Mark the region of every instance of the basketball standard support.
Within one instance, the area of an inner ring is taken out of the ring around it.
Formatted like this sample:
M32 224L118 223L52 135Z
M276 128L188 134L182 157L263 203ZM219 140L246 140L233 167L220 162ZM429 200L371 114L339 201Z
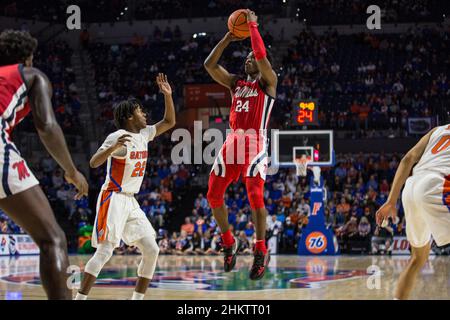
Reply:
M327 229L325 226L324 207L324 180L320 173L320 167L313 167L314 174L310 179L310 201L311 211L308 225L303 229L302 234L298 242L298 255L335 255L339 254L339 247L336 238L332 229Z

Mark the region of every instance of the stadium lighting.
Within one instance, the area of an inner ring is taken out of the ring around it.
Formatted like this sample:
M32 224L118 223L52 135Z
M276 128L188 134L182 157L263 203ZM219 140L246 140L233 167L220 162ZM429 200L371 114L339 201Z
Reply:
M128 9L128 7L125 7L124 10L127 11Z

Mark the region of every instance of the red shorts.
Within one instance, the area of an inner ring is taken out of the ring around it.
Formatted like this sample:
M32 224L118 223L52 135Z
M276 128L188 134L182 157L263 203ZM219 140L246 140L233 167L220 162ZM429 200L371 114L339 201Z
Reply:
M242 174L244 179L247 177L255 177L259 175L265 181L268 164L268 158L266 150L266 141L264 137L260 136L241 135L234 133L227 136L227 138L214 162L211 170L211 174L214 172L216 176L226 178L231 181L237 181Z
M262 139L235 134L230 134L227 138L218 155L216 158L212 168L208 185L208 192L207 197L212 209L223 205L223 197L226 190L230 183L235 182L239 179L242 174L246 187L251 209L256 210L264 207L263 190L264 192L264 183L267 171L268 159L266 151L266 141Z

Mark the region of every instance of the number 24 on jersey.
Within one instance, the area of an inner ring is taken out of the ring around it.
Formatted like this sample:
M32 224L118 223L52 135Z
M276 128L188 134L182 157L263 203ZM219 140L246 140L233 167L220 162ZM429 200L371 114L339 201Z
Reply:
M242 102L242 100L237 100L237 102L235 110L237 112L242 112L243 109L244 111L245 112L249 112L249 100L245 101L245 103Z

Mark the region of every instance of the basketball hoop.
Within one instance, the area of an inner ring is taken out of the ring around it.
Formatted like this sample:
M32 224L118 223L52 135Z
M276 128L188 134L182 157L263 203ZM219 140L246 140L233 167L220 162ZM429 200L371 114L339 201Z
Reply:
M312 161L306 155L302 155L301 158L299 158L295 159L296 171L296 175L299 176L303 177L307 176L307 168L308 164Z

